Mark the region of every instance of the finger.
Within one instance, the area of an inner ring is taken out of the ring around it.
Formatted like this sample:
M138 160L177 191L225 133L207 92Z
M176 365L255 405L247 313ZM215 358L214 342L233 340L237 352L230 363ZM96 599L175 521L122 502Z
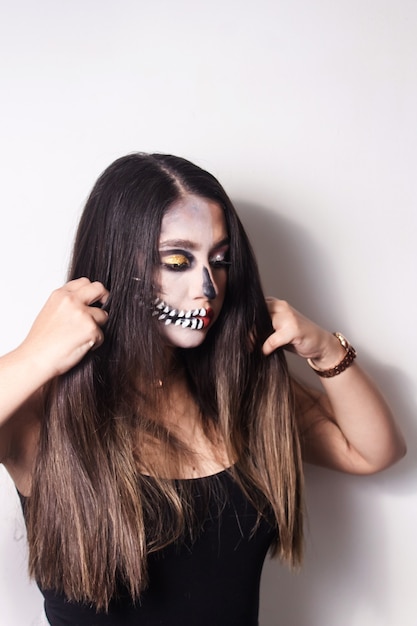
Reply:
M82 349L86 351L84 352L88 352L89 350L93 350L96 346L97 348L97 343L95 340L91 339L82 346Z
M88 345L89 343L89 349L96 349L102 345L105 339L104 333L103 332L99 326L96 326L94 330L95 331L90 334L90 338L87 343Z
M279 303L279 302L276 298L268 296L265 299L266 304L269 312L271 314L275 312Z
M64 289L68 291L76 291L80 289L82 287L91 284L91 282L88 278L84 277L80 277L80 278L69 281L64 285Z
M269 354L273 351L279 348L284 347L290 351L294 351L293 344L299 340L299 327L293 310L289 309L285 302L281 302L279 305L283 310L283 315L276 314L272 321L274 330L264 343L263 350L265 354Z
M101 346L104 342L104 335L101 331L96 335L95 339L90 340L89 345L89 350L94 351Z
M272 342L271 341L269 336L266 341L264 343L262 347L262 350L263 354L267 356L272 353L275 349Z
M109 297L109 292L101 282L95 281L89 285L90 300L88 303L89 305L99 302L104 305L107 301Z
M105 304L107 301L109 296L109 292L101 282L97 281L91 282L86 276L69 282L65 285L64 290L71 292L76 292L82 302L87 305L91 305L97 303Z
M273 332L266 340L263 345L262 350L265 355L269 355L270 354L279 348L283 347L288 345L288 340L285 336L278 332Z
M89 340L80 346L78 350L78 355L77 360L79 361L83 359L90 351L94 351L100 347L104 341L104 337L102 333L98 334L98 332L95 337Z
M90 310L90 314L94 321L98 326L102 326L105 325L108 320L109 314L108 316L108 312L100 308L94 307L90 307L89 312Z

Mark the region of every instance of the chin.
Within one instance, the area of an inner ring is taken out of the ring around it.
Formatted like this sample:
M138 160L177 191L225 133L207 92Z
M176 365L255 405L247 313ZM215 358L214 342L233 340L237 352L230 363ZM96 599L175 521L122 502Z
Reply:
M185 349L191 349L200 346L204 341L206 337L206 330L194 330L175 327L168 328L164 326L162 333L170 346Z

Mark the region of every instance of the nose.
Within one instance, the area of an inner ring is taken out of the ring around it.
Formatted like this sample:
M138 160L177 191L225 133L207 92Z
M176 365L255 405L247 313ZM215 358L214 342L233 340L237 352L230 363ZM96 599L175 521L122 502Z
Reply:
M203 279L202 290L205 297L209 300L213 300L217 295L216 290L214 286L209 272L207 268L203 266Z

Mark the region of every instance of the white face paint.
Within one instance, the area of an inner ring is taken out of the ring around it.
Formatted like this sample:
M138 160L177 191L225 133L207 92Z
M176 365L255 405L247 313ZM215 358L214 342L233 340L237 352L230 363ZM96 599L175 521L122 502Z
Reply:
M228 253L229 249L227 229L223 211L219 205L215 202L190 194L173 204L162 220L160 243L160 267L155 281L159 288L155 302L154 314L160 319L161 330L171 346L190 348L201 344L209 330L219 315L224 299L227 283Z

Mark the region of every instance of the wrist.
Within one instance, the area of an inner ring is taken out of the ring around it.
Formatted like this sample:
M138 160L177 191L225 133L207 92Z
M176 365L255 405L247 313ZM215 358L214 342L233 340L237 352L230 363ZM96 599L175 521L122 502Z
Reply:
M54 368L52 364L52 359L48 358L48 355L43 353L43 351L37 346L27 345L26 340L14 351L16 360L21 364L22 369L26 371L26 378L36 388L40 388L59 374Z
M333 334L334 339L331 346L329 345L326 351L319 357L312 359L307 359L308 365L321 377L329 378L341 373L351 365L356 357L356 351L349 343L347 339L338 331Z

